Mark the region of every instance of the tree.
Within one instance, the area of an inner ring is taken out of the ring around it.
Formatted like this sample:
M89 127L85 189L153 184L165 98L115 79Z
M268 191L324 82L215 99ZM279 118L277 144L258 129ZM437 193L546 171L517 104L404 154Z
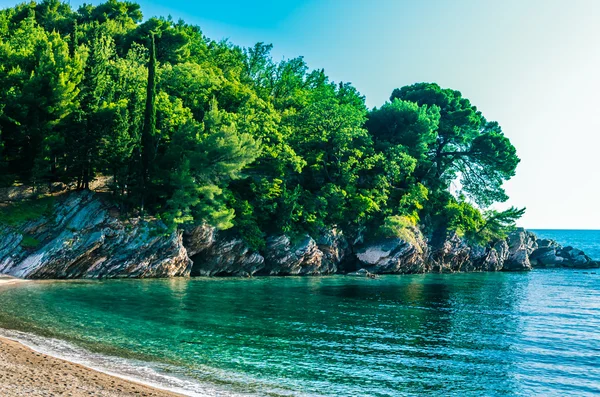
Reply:
M260 143L247 134L238 133L234 124L227 121L227 115L218 110L217 100L213 100L210 111L204 119L204 131L200 133L200 126L193 123L186 124L175 133L162 163L163 167L168 166L172 171L165 189L168 193L166 210L162 217L170 224L198 223L204 221L223 229L231 227L234 211L226 206L227 199L224 192L230 180L240 178L246 165L254 161L260 153Z
M420 178L428 184L439 182L446 187L459 176L463 192L481 206L486 207L494 202L505 201L507 197L502 186L503 182L513 177L519 161L515 149L507 138L503 135L498 123L486 121L482 114L459 91L444 89L433 83L420 83L394 90L390 100L400 99L414 102L420 105L435 106L439 108L440 118L436 141L429 148L429 158L433 165L432 169Z
M148 77L145 112L144 117L144 121L141 138L142 164L140 179L141 185L141 207L144 208L144 204L146 197L148 184L151 177L151 163L155 157L155 152L154 141L156 133L156 60L155 37L153 33L150 34L150 57L148 67Z
M429 155L431 148L437 140L440 115L438 106L427 107L427 105L421 106L413 102L394 99L393 101L385 104L379 109L375 108L369 113L366 127L380 149L385 151L388 146L401 146L405 148L407 153L418 161L425 174L431 166Z
M332 83L323 69L310 70L302 57L274 61L271 56L272 45L260 43L245 49L226 41L213 41L203 35L199 27L161 17L143 20L139 4L128 1L108 0L96 5L85 4L76 10L59 0L42 0L0 10L0 179L3 185L21 183L38 187L58 181L80 189L90 188L95 177L106 181L122 211L141 211L143 215L160 217L173 227L209 222L221 229L232 227L254 248L265 247L265 236L276 234L321 234L324 229L338 228L351 240L359 241L367 233L410 238L417 224L427 230L457 231L467 238L491 240L508 232L522 211L514 209L504 212L485 210L491 203L507 199L501 184L513 176L519 160L513 147L496 122L490 122L459 92L424 82L394 90L390 102L368 112L364 97L350 83ZM459 182L458 195L450 193L450 185Z

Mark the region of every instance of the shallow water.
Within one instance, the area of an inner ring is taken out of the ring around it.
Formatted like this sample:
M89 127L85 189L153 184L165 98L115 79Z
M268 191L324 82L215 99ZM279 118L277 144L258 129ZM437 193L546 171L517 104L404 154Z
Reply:
M43 349L98 367L201 394L224 395L243 393L258 395L361 396L393 396L423 394L444 395L459 393L465 396L496 395L596 395L600 393L600 275L566 270L541 270L528 273L487 273L440 275L388 276L373 280L341 276L316 278L201 279L38 282L0 289L0 328L28 332L11 335ZM82 348L95 354L81 354Z

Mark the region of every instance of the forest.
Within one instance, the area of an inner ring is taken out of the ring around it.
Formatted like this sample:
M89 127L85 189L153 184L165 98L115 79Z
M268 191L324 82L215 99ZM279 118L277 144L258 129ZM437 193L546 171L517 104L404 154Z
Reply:
M138 3L110 0L96 6L84 5L77 9L59 0L30 1L0 12L0 185L6 187L24 185L42 188L60 182L78 189L89 189L92 181L100 176L109 180L110 196L124 212L157 217L173 228L209 223L222 230L233 228L252 248L264 248L265 237L273 234L314 235L325 229L337 228L353 241L367 234L385 237L403 236L406 230L418 225L428 233L453 231L472 241L484 244L505 236L525 209L492 210L494 204L508 200L502 183L513 177L520 158L497 122L488 120L461 92L431 83L419 83L391 90L389 101L374 109L366 108L365 99L352 84L331 81L322 69L311 70L302 57L276 61L270 56L272 45L258 43L249 49L205 37L199 27L167 17L144 18Z

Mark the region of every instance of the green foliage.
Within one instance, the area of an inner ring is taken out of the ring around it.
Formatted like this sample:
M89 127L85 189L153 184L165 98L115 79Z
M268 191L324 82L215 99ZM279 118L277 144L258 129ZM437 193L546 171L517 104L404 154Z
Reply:
M472 205L464 201L450 200L443 210L448 223L448 230L455 231L459 236L463 236L471 239L475 237L478 231L483 225L485 221L481 212Z
M20 243L20 247L27 249L33 249L39 246L40 242L40 241L35 238L32 237L27 235L24 235Z
M43 198L28 200L7 205L0 208L0 224L15 226L21 225L30 221L36 220L42 217L51 215L54 204L54 197L43 197Z
M481 113L459 91L443 89L436 84L420 83L394 90L391 97L393 101L400 99L414 102L422 106L437 107L439 111L439 125L435 142L429 146L429 161L433 164L418 178L429 186L440 184L447 189L449 184L457 178L461 180L462 192L481 206L486 207L495 202L502 202L508 199L501 184L513 176L519 161L515 149L510 142L503 134L497 122L487 122Z
M384 145L386 144L401 145L406 148L411 156L420 161L424 161L432 144L436 141L440 115L439 108L434 104L431 108L426 105L420 106L414 102L395 99L391 102L384 104L381 108L371 111L366 125L369 131L377 141Z
M509 209L503 211L491 210L484 212L484 224L478 229L477 234L480 240L485 241L492 241L502 239L515 229L515 223L525 212L525 208L519 209L511 206Z
M416 221L414 218L407 216L402 216L394 215L385 218L384 222L378 233L385 237L390 237L399 238L410 243L415 247L419 247L415 233Z
M444 227L446 230L456 232L459 236L464 237L469 241L482 245L500 240L506 238L510 232L515 229L515 223L524 213L526 209L519 209L512 207L504 211L490 210L482 211L466 201L452 198L444 207L439 210L438 217L445 222Z
M369 111L361 94L348 83L332 83L323 70L310 70L301 56L276 62L271 56L272 45L261 43L245 50L225 41L212 41L204 36L199 27L161 17L144 20L139 5L129 1L109 0L97 5L86 4L75 10L59 0L33 1L0 11L0 183L5 186L21 183L37 187L62 181L87 190L96 176L110 177L112 196L123 212L142 209L146 214L158 216L172 228L207 222L221 229L233 228L255 249L263 248L265 235L285 233L293 237L319 233L335 226L353 240L368 231L410 239L418 222L428 230L447 228L470 238L489 241L506 233L522 213L519 209L501 213L485 210L493 203L507 200L502 184L514 175L519 158L497 122L489 122L460 92L424 82L394 90L389 102ZM35 205L0 215L0 222L19 222L37 217ZM458 198L449 193L453 182L460 186Z
M232 205L235 211L234 226L251 249L260 250L265 248L265 236L258 226L258 221L256 218L255 211L249 202L244 200L235 200Z

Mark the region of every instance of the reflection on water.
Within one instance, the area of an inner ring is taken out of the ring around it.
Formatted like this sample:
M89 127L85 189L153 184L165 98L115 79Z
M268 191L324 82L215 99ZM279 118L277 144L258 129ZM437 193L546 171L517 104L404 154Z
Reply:
M0 327L61 339L94 352L155 364L155 369L198 382L207 382L225 390L273 395L335 395L388 396L421 394L508 395L592 395L600 393L600 336L600 276L560 270L532 272L528 274L477 274L388 276L373 280L347 277L165 280L35 283L0 290Z

